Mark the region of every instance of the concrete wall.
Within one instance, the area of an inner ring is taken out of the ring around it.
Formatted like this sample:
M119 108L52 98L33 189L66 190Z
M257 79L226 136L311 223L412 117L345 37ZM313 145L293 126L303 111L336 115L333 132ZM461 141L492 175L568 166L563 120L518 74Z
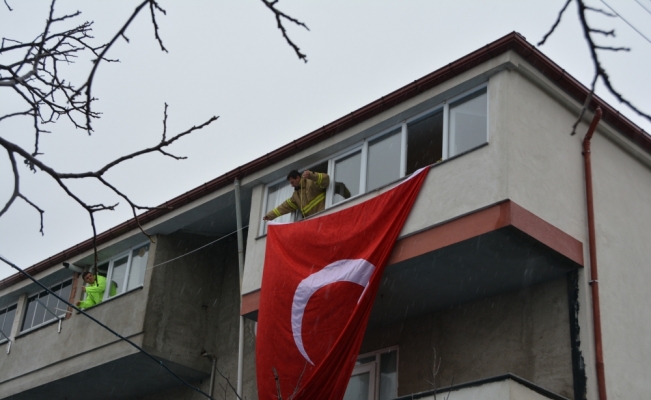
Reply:
M643 154L609 127L601 124L592 141L593 178L601 299L604 359L609 397L643 398L651 391L651 384L643 372L651 369L651 318L648 312L648 288L651 283L651 271L648 267L651 251L648 245L651 223L651 209L648 204L651 197L651 156ZM554 87L542 78L506 70L492 79L497 85L493 105L501 111L494 115L495 131L509 143L503 156L507 162L508 198L584 243L584 256L586 268L579 273L579 290L582 354L585 359L588 378L588 399L597 397L589 265L589 255L582 141L588 126L587 121L578 126L576 135L569 134L578 114L578 109L567 106L562 93L554 93ZM523 64L515 56L514 63Z
M153 273L145 323L144 348L158 356L210 374L211 363L209 358L200 356L203 351L217 355L217 367L235 386L237 381L237 368L239 317L239 279L236 237L232 236L187 256L155 268ZM183 233L175 233L161 238L155 257L157 263L172 259L204 245L215 238ZM249 321L245 327L245 359L244 392L249 399L257 397L254 372L254 344L253 323ZM151 395L152 399L185 399L204 398L201 394L186 387L179 387L168 392ZM208 392L209 378L201 382L192 382ZM219 376L217 382L227 385L225 380Z
M399 346L398 391L399 396L426 391L509 373L519 376L553 392L569 398L574 398L567 290L567 280L563 278L514 292L491 297L388 326L367 331L362 347L361 354L393 346ZM440 362L440 369L434 377L432 373L435 362Z
M647 398L651 392L651 382L648 377L651 366L651 317L649 312L651 279L651 247L649 243L651 236L651 168L635 159L603 135L598 133L592 140L592 153L597 251L602 320L604 357L608 397L613 398Z
M0 398L13 394L78 373L110 361L135 353L135 349L126 343L122 342L112 334L81 314L73 313L70 319L63 320L61 333L57 332L58 325L56 322L17 337L8 355L5 351L0 352ZM151 275L152 257L149 257L144 282L144 287L113 299L87 310L89 314L139 345L143 342L143 324ZM156 247L153 243L150 248L151 255Z

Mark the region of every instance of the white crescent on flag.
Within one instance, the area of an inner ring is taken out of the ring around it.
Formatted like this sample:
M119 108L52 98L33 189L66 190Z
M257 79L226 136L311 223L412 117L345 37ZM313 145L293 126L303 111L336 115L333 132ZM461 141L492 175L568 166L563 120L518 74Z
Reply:
M298 349L303 356L310 364L315 365L312 361L305 350L302 335L302 323L305 310L311 296L318 290L330 284L338 282L348 282L355 283L365 288L360 296L360 300L365 292L369 281L375 269L374 265L363 259L349 259L347 260L340 260L330 264L301 281L296 290L293 299L291 317L292 321L292 330L295 342Z

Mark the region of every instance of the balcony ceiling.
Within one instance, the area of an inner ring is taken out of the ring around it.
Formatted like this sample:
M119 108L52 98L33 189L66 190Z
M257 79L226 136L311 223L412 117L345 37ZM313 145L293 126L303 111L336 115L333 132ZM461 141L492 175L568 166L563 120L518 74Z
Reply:
M428 314L460 304L503 293L514 291L548 281L563 277L569 272L581 266L512 226L508 226L389 266L385 270L368 326L373 328Z
M104 364L9 397L13 400L87 399L110 399L114 400L138 398L150 394L180 386L180 382L160 366L142 353L137 353ZM163 360L166 366L186 381L195 383L202 379L209 378L209 373L194 370L176 363ZM208 360L205 365L210 365Z

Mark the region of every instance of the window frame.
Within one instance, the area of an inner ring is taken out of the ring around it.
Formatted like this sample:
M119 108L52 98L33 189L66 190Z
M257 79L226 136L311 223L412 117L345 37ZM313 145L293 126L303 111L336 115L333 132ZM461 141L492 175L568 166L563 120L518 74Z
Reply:
M355 366L351 374L351 378L356 375L360 375L365 373L369 373L369 400L378 400L379 393L378 389L379 383L377 380L378 372L377 360L356 366Z
M0 344L3 344L9 341L13 328L13 326L16 322L16 317L18 314L18 302L16 302L8 305L4 307L0 311L4 311L4 315L6 319L6 314L11 307L15 307L15 311L12 323L10 327L9 332L2 330L2 333L7 336L6 337L1 334L0 335ZM5 320L2 320L2 324L0 326L0 330L3 328Z
M110 299L116 298L144 286L144 281L138 285L127 291L133 260L133 251L149 244L149 241L145 241L133 246L128 249L117 254L102 262L98 262L98 266L102 264L108 263L107 271L106 275L107 289L106 288L102 299L102 303ZM124 291L116 294L115 296L110 297L110 283L112 282L114 270L113 268L115 261L122 259L126 254L127 258L127 267L125 274L124 281L121 283L124 287ZM149 258L149 247L147 250L147 262Z
M35 296L39 297L42 293L46 292L51 295L50 290L51 292L52 288L58 285L62 285L70 280L71 286L71 293L72 291L72 285L74 285L74 278L67 278L47 286L47 290L41 290L33 293L27 296L23 306L22 320L19 322L20 326L19 333L21 335L40 328L49 324L55 321L61 320L70 312L67 310L63 311L63 315L58 315L49 319L44 318L43 322L37 325L33 325L28 328L24 329L23 328L24 323L27 316L27 309L29 305L29 300ZM46 308L45 315L51 315ZM36 312L32 316L32 325L35 316ZM37 301L37 307L43 305ZM69 298L66 300L69 301Z
M484 89L486 93L486 141L479 146L475 146L468 151L490 142L490 132L488 82L485 82L472 88L445 100L440 103L387 128L380 131L344 149L334 153L316 163L309 165L317 165L328 161L328 174L331 179L326 192L325 209L329 208L352 200L367 193L367 183L368 151L369 143L399 129L400 143L399 179L406 177L408 149L408 125L413 122L442 110L443 115L442 138L442 161L463 153L459 153L450 157L450 105ZM361 149L360 174L360 192L347 199L334 203L335 163L339 160L354 153ZM263 214L267 209L269 198L269 188L287 179L278 179L265 185L263 194L262 209ZM266 235L267 222L263 221L260 226L259 233L260 237ZM295 214L290 222L295 222L297 219ZM386 185L382 185L372 190L378 190Z
M357 358L357 360L366 358L375 357L374 361L361 364L356 364L351 374L351 378L356 372L361 372L362 367L369 365L373 365L375 369L375 375L373 379L375 386L372 390L374 394L373 400L379 400L381 379L381 373L380 369L381 363L381 355L395 351L396 353L396 392L398 391L399 385L399 371L400 359L399 344L394 346L388 347L373 351L361 354Z

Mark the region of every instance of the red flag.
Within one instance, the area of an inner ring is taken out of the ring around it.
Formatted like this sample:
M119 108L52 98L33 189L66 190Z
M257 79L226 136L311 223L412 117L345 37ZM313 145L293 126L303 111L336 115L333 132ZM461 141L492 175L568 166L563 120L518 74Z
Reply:
M257 327L256 362L259 400L278 399L280 390L282 400L299 400L342 399L356 361L371 310L385 265L429 169L425 168L390 190L367 201L335 213L290 224L269 224Z

